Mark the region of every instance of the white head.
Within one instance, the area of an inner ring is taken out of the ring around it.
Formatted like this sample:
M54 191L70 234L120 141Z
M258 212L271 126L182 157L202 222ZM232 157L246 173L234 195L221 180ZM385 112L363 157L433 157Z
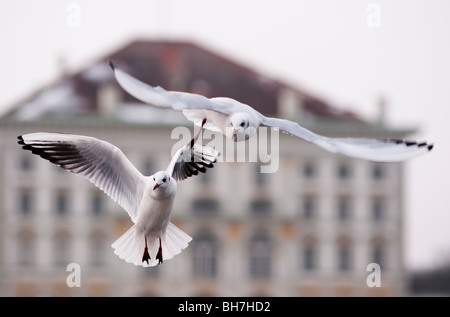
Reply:
M174 179L165 171L159 171L153 175L152 195L156 198L161 198L159 199L165 198L172 194L173 191L176 190L176 183Z
M256 133L256 129L251 123L250 117L247 113L239 112L241 113L236 113L230 116L227 121L226 132L226 136L230 138L235 142L247 140Z

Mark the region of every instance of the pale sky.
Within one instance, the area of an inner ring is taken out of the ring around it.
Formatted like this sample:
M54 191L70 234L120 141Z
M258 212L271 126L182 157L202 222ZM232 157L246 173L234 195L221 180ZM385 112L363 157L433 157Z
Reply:
M436 147L431 154L414 159L406 164L405 231L405 260L408 268L427 267L450 260L450 152L449 147L450 119L450 0L385 0L381 1L347 0L310 0L306 1L280 0L213 1L203 0L140 1L136 0L106 1L19 0L0 2L0 86L0 113L10 105L57 78L58 74L58 59L64 58L70 71L75 71L135 39L157 39L190 40L266 74L307 90L341 107L349 108L366 118L373 119L377 113L376 99L383 94L388 100L388 123L398 127L416 127L421 130L412 138L434 142Z

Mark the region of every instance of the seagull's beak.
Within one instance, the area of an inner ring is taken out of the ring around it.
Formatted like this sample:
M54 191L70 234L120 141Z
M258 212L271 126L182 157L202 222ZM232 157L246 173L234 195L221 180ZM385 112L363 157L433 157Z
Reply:
M160 185L161 184L155 183L154 188L153 186L153 190L157 189Z

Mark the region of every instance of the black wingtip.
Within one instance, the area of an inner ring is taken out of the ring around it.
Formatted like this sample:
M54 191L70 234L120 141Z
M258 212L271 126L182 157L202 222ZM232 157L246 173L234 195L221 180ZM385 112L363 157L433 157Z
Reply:
M428 145L428 150L431 151L433 149L434 145L435 144L430 144L432 145Z
M114 71L116 67L114 63L113 63L111 59L108 59L108 62L112 70Z
M18 144L25 145L25 143L23 139L22 135L20 135L16 138L18 139Z

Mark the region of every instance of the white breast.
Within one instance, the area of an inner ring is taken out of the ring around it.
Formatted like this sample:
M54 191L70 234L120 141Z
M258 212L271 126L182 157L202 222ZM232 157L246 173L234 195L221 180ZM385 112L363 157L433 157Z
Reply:
M146 187L138 212L136 220L136 226L148 235L158 235L165 230L169 222L176 191L176 184L174 180L172 185L165 189L164 198L162 199L155 198L153 194L153 188ZM162 190L161 188L156 190Z

